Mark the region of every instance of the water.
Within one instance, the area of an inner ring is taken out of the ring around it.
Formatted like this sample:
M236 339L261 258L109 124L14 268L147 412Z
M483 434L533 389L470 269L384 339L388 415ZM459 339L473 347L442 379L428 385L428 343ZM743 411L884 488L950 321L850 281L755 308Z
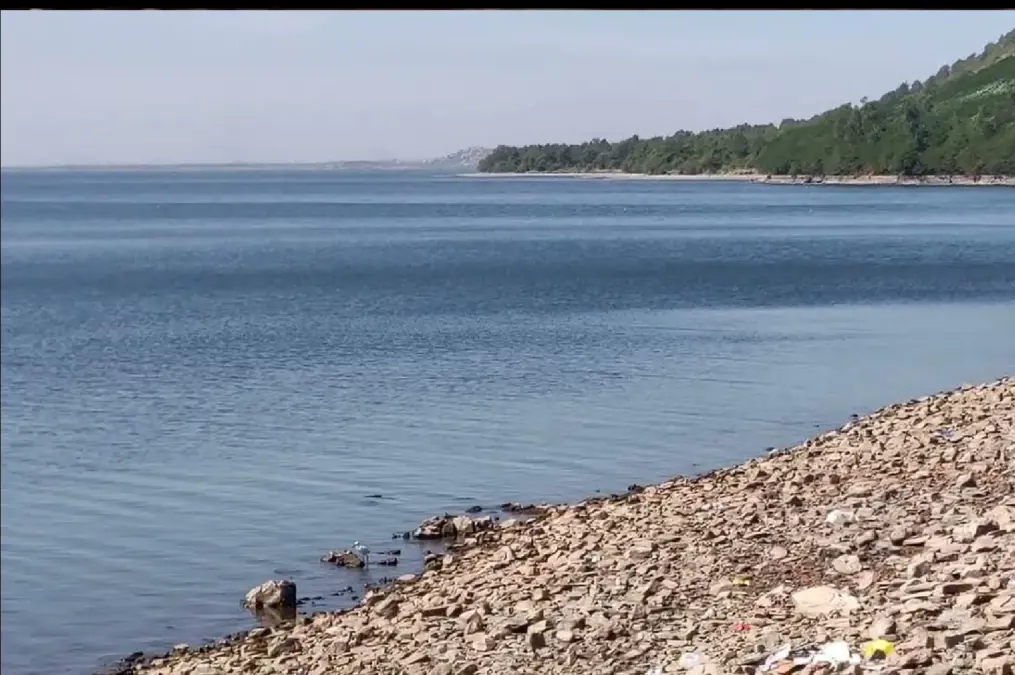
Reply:
M86 673L127 653L210 639L251 625L238 603L247 588L270 577L293 577L302 596L323 596L318 607L341 606L333 591L390 573L340 571L317 562L323 551L359 541L404 549L399 574L411 570L420 550L388 538L431 514L506 501L568 500L743 460L768 446L789 444L884 403L1015 371L1015 190L795 187L558 179L483 180L414 173L237 172L3 173L2 288L2 669L5 675Z

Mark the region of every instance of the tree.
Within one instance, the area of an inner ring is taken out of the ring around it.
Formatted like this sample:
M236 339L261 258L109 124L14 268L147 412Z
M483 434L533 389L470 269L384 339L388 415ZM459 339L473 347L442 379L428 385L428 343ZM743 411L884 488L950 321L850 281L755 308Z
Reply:
M577 145L558 144L518 147L499 146L480 165L480 171L563 171L614 170L648 173L676 172L681 173L716 172L747 168L766 174L819 173L901 173L910 175L968 173L1015 173L1015 31L1011 31L985 52L943 67L925 82L903 83L874 102L864 97L859 106L844 105L805 120L785 119L778 124L748 125L700 132L678 131L667 137L645 138L636 135L614 143L599 138Z

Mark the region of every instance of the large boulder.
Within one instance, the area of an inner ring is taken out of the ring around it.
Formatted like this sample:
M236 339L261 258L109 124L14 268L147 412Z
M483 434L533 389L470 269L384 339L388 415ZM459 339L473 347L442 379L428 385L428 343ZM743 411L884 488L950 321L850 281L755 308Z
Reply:
M329 551L326 555L321 558L321 561L333 564L340 567L361 568L365 566L365 561L358 555L354 552L349 550L339 550L337 551Z
M269 580L250 590L244 598L243 605L250 610L276 609L294 609L297 603L296 586L292 581L284 580Z
M473 518L465 515L453 516L449 514L433 517L424 521L413 531L412 536L418 540L451 539L491 529L496 524L492 517Z

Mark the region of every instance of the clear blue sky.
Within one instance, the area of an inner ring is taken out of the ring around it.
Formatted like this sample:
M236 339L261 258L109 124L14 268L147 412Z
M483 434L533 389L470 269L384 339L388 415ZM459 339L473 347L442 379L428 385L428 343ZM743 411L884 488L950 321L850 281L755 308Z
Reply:
M417 158L441 155L468 146L647 136L804 116L865 96L876 97L905 80L923 79L1015 27L1015 11L657 12L297 12L35 12L2 12L0 42L2 164L131 163Z

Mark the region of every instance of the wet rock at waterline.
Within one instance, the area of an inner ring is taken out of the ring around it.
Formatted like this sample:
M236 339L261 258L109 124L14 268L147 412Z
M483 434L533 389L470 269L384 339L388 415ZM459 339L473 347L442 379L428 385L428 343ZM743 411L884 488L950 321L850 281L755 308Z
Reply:
M251 610L258 610L295 608L297 604L296 585L290 580L269 580L248 591L243 601L243 606Z
M365 564L364 560L354 552L349 550L339 550L337 551L330 551L321 557L321 561L341 567L356 568L363 568Z
M455 516L448 514L429 518L421 523L412 533L412 537L421 540L454 539L454 538L492 529L496 521L491 517L472 518L466 515L459 515Z

